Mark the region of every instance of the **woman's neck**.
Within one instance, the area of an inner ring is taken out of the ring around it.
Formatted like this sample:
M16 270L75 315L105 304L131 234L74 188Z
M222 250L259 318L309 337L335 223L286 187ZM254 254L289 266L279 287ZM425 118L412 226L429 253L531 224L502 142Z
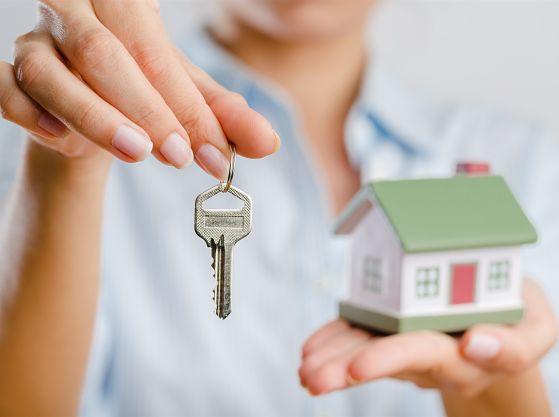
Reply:
M212 33L220 43L241 60L261 74L282 86L290 95L301 112L307 129L316 124L320 125L327 121L343 122L358 92L366 59L366 50L362 27L356 26L344 34L326 39L298 42L273 39L242 24L234 21L214 26Z

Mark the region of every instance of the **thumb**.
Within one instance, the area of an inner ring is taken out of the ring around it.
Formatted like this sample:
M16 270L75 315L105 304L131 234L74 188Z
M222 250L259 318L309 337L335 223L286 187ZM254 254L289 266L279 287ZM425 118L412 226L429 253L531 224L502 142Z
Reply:
M534 281L526 279L524 283L523 294L525 309L525 314L521 321L514 326L494 325L480 325L472 327L464 336L460 343L460 351L465 358L481 366L499 371L514 373L519 372L538 362L555 343L557 339L558 330L556 318L551 307L547 301L543 291Z
M515 334L513 330L502 326L490 325L480 325L472 328L465 334L460 343L460 350L462 355L469 361L486 368L497 371L502 371L510 373L519 372L529 366L532 361L532 357L530 348L526 342Z
M206 102L218 120L228 140L235 144L239 154L251 158L259 158L275 153L280 147L280 138L271 125L261 114L251 109L243 97L236 93L230 91L219 84L203 71L191 63L178 51L179 58L192 80L203 96Z

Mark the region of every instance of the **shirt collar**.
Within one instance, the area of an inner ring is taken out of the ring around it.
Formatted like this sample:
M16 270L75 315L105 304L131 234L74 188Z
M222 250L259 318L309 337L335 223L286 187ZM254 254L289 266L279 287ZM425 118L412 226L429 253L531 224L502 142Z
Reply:
M407 153L424 155L431 153L436 146L436 133L440 130L445 112L436 104L421 95L395 77L385 68L379 65L369 65L365 73L361 89L352 112L356 112L365 117L376 133L376 137L391 141ZM201 30L188 37L189 41L184 48L189 58L226 88L241 93L250 104L252 95L257 94L260 100L266 96L277 109L293 114L294 105L290 97L282 87L267 79L229 53L214 41L207 30ZM347 138L350 142L353 138Z
M436 146L437 133L443 120L439 120L444 113L438 105L422 95L396 77L386 68L380 65L370 66L365 76L360 94L356 104L357 109L365 113L376 130L378 135L394 142L406 152L422 155L430 154Z

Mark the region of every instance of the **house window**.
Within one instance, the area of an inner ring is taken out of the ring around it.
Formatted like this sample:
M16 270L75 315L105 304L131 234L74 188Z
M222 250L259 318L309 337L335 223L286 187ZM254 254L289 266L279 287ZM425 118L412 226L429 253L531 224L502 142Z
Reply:
M417 270L416 281L416 298L433 298L439 296L440 286L440 271L438 267L430 267L428 268L420 268Z
M510 261L504 260L503 260L490 263L489 267L488 286L488 290L493 291L507 290L510 286Z
M365 290L371 292L379 294L382 292L382 260L371 256L365 256L364 260L363 275L363 285Z

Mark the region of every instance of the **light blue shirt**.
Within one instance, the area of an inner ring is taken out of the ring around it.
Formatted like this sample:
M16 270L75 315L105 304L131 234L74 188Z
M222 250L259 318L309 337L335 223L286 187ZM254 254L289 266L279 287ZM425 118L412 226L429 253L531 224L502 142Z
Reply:
M437 392L417 389L412 384L387 380L312 399L299 384L297 373L302 343L318 327L337 316L337 302L344 293L346 242L331 237L332 216L324 186L307 149L296 109L285 92L253 73L219 48L205 34L191 38L186 54L225 87L238 92L273 124L284 141L280 153L262 160L238 160L234 184L252 196L254 205L253 233L235 247L233 262L233 312L225 322L216 318L212 301L213 283L210 251L193 231L193 209L195 196L215 183L197 168L176 171L151 160L133 166L117 162L112 171L107 193L104 229L102 294L82 408L84 416L135 416L166 417L199 416L435 416L444 414ZM475 106L440 104L413 92L380 69L371 67L346 125L346 146L352 163L361 170L363 182L369 179L452 175L457 160L489 160L494 172L504 175L540 231L540 244L526 251L526 274L539 279L555 305L559 307L559 283L554 262L559 249L559 143L544 129ZM0 143L0 198L4 199L18 161L21 142L18 129L3 122ZM559 404L559 361L550 355L544 367L551 393Z

